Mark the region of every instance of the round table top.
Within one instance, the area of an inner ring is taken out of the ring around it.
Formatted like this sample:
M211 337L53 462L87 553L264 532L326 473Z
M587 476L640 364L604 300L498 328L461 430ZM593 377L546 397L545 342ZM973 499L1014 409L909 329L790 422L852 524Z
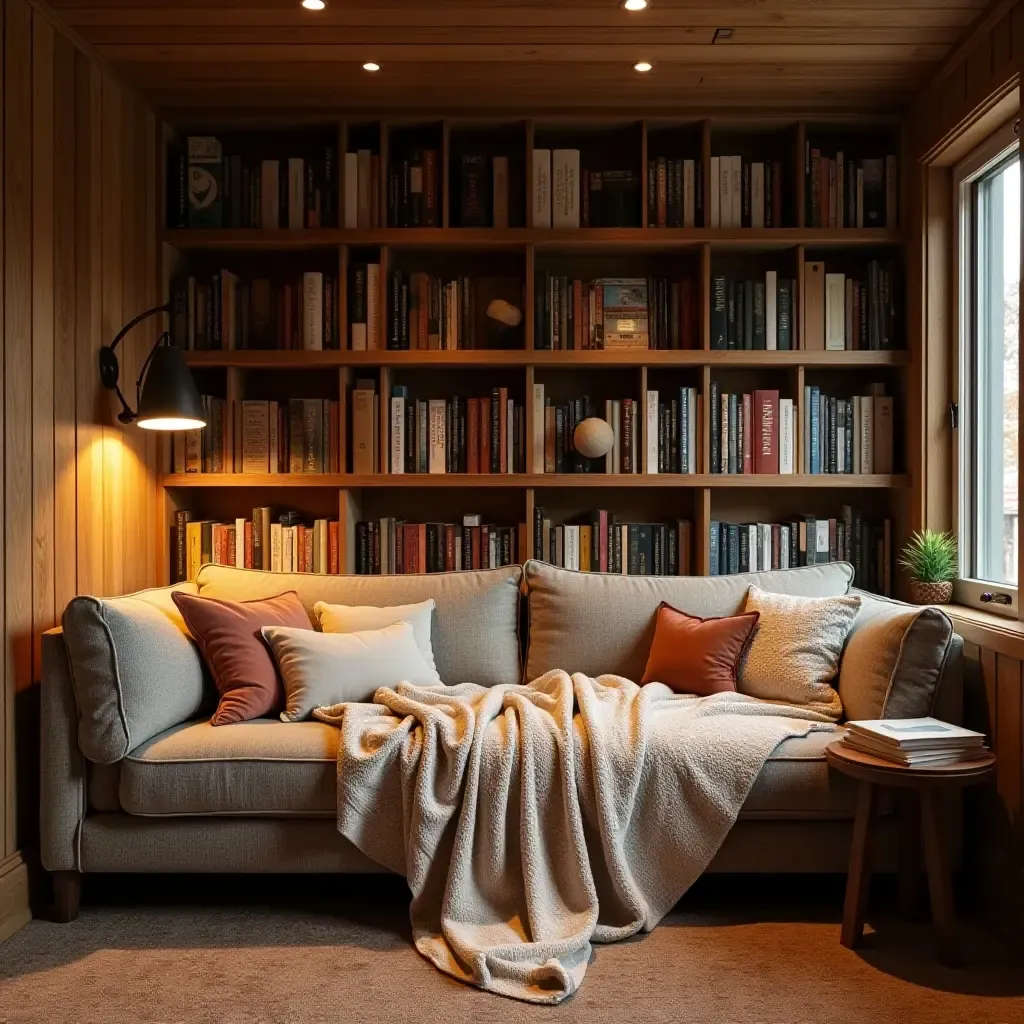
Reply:
M995 755L988 750L978 759L937 766L906 766L859 751L838 740L827 745L825 752L828 763L838 771L863 781L899 787L954 786L974 785L984 781L993 770L996 760Z

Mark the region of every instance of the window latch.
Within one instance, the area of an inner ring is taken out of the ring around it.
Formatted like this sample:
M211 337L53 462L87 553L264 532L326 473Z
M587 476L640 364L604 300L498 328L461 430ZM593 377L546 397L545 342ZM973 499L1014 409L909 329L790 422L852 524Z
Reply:
M980 600L984 603L990 603L1004 605L1012 605L1012 598L1009 594L1000 592L985 592L980 595Z
M951 402L949 408L950 420L951 428L954 430L958 429L959 423L959 412L958 403L955 402Z

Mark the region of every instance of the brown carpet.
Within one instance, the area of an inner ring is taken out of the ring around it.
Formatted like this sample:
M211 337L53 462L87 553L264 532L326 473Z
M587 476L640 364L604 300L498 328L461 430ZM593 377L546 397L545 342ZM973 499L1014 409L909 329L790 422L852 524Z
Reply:
M616 946L597 947L582 990L558 1008L531 1007L472 990L442 976L415 953L409 944L406 891L396 880L378 879L384 895L371 901L365 879L251 877L244 879L174 881L160 878L90 879L80 920L67 926L37 920L0 947L0 1023L5 1024L207 1024L299 1024L418 1021L467 1022L571 1022L607 1024L636 1021L699 1024L850 1024L864 1022L1007 1024L1024 1023L1024 975L1020 957L976 928L967 927L967 968L954 972L933 963L927 927L902 923L885 915L886 892L878 894L883 911L863 950L850 952L837 944L841 889L832 879L703 880L654 933Z

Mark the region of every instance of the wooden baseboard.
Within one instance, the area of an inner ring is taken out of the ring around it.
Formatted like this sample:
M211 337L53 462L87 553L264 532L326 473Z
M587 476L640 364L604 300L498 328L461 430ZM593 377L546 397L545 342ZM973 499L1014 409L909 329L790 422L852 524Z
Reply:
M29 887L27 867L19 853L0 862L0 942L4 941L29 922L31 918L31 912L29 906Z

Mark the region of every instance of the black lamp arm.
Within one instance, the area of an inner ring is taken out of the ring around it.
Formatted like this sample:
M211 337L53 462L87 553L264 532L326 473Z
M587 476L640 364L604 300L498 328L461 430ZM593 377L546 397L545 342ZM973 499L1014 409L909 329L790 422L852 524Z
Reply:
M110 344L102 347L99 354L99 365L101 380L105 388L114 391L123 409L118 415L118 420L123 423L132 423L137 417L137 413L131 409L119 386L119 364L115 351L116 347L129 332L140 323L154 315L170 312L170 305L164 304L145 311L134 318L122 328ZM143 364L137 383L136 405L138 401L138 396L145 373L155 351L167 338L169 342L169 334L165 331L156 342Z

